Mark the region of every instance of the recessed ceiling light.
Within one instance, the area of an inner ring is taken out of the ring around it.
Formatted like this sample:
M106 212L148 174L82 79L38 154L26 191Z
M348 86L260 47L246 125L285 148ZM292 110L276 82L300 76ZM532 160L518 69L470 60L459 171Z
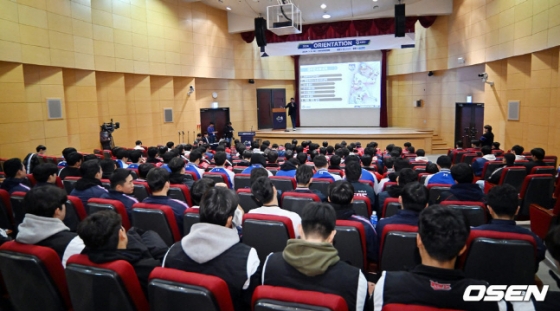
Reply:
M323 3L323 5L322 3L320 7L322 8L320 9L324 9L328 6L327 5Z
M373 0L373 2L377 2L379 0Z
M231 11L232 10L231 7L227 6L226 9L227 10Z
M328 19L332 16L326 13L322 16L324 19Z

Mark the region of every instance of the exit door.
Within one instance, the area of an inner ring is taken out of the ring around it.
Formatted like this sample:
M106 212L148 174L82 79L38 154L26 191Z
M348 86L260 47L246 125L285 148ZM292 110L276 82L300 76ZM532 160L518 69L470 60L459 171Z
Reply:
M455 136L455 140L454 144L458 141L463 141L463 148L470 148L472 140L478 140L483 133L484 115L484 103L456 103Z

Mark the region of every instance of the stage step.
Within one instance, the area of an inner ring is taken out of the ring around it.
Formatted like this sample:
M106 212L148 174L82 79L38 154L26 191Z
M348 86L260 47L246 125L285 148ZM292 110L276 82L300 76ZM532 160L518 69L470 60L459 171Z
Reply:
M432 137L432 154L447 154L449 148L448 143L441 138L438 134L434 134Z

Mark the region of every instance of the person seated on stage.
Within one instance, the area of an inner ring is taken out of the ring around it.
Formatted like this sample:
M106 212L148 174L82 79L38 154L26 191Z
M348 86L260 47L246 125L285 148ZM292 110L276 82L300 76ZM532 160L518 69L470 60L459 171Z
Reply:
M267 158L267 162L266 167L277 168L280 166L277 161L278 161L278 156L279 156L278 152L274 150L270 150L267 155L266 158Z
M251 297L256 286L260 284L261 271L259 258L255 249L242 243L236 230L232 230L235 211L238 210L238 198L233 190L222 187L213 187L208 190L202 198L199 212L200 222L193 225L189 234L183 237L182 240L172 245L163 262L163 267L197 273L201 273L218 277L224 280L228 286L233 305L236 311L251 310Z
M138 178L135 180L141 182L146 182L146 179L148 174L151 169L156 167L154 164L150 163L143 163L145 164L141 164L138 169Z
M226 160L227 160L227 156L225 152L217 152L214 157L214 160L216 165L212 170L211 168L210 173L220 173L225 174L228 179L230 186L231 189L234 189L234 176L235 176L234 172L225 168Z
M424 183L426 187L430 184L443 184L454 185L455 181L451 175L451 159L447 156L439 156L436 162L438 170L438 173L431 175L427 176Z
M465 278L463 272L455 269L455 263L458 256L465 252L470 229L461 212L444 206L434 205L424 209L420 214L418 225L417 243L422 263L410 271L383 271L381 277L376 284L373 295L374 311L381 311L386 304L407 304L428 306L439 308L474 311L495 310L506 310L506 305L504 301L496 302L465 302L463 298L466 288L471 285L479 285L488 286L488 282Z
M473 162L471 166L476 177L477 176L481 176L484 165L487 161L495 161L496 159L495 155L493 153L492 155L491 147L487 146L483 146L481 150L483 157L479 158L478 158Z
M484 193L477 184L473 184L474 175L471 167L465 163L460 163L451 167L451 174L456 183L448 190L442 192L436 202L449 201L473 201L484 202Z
M290 158L281 165L280 168L276 174L276 176L284 176L291 177L295 178L296 172L299 165L299 161L297 159L291 158Z
M355 311L363 311L368 297L368 283L360 269L340 260L337 249L332 245L335 234L336 216L335 210L329 204L313 202L306 205L302 213L302 223L298 231L301 238L288 240L287 245L283 251L271 254L267 257L262 270L262 285L286 287L301 290L317 291L341 296L346 302L348 310Z
M88 213L87 201L91 198L102 198L102 196L108 192L102 185L101 180L103 173L102 169L97 160L90 160L85 162L81 165L80 170L82 177L75 184L75 188L71 191L70 195L78 197L82 202L83 205Z
M426 157L425 156L425 150L423 149L418 149L416 152L417 157L413 160L419 162L430 162L428 158Z
M29 192L30 188L27 183L26 174L26 170L22 162L19 158L11 158L13 159L6 160L3 165L4 172L6 177L0 186L0 189L6 190L10 195L14 192Z
M110 178L114 171L118 168L116 162L110 159L104 159L98 162L101 167L103 172L101 179L110 179Z
M332 155L329 160L329 164L328 169L339 170L341 170L340 163L341 165L341 157L337 155Z
M418 182L418 173L410 168L404 168L400 170L396 179L397 185L388 188L384 191L380 192L378 196L378 205L377 210L381 211L387 198L398 198L401 194L405 185L414 182Z
M25 214L23 221L18 227L18 233L15 239L19 243L42 246L53 249L59 257L62 263L63 267L66 267L66 261L73 255L78 254L83 250L84 246L83 241L65 225L63 221L66 214L66 209L65 204L67 200L67 196L65 191L57 187L38 187L29 191L24 198L23 203Z
M242 158L240 162L236 163L236 166L241 166L246 167L250 166L250 160L253 154L252 151L248 150L244 150L243 152L242 150L241 158ZM245 148L244 146L243 148Z
M547 166L547 165L543 160L545 156L545 150L541 148L533 148L531 151L531 161L525 165L527 170L527 174L529 175L530 174L533 167L540 166Z
M130 155L130 151L126 149L121 149L123 148L119 149L116 155L117 160L116 161L118 168L125 168L125 170L128 166L127 162L129 161Z
M60 167L66 167L67 165L67 156L72 153L77 151L78 150L72 147L67 147L62 150L62 155L64 159L64 160L58 163L57 166Z
M171 184L182 184L187 186L190 190L194 183L194 180L191 175L185 174L185 163L182 158L176 157L169 162L168 167L171 171L169 178Z
M314 175L312 167L307 165L299 165L298 169L297 169L295 178L297 183L297 188L293 191L301 193L312 193L317 195L322 202L326 202L328 198L317 189L309 189L309 186L313 180L313 175Z
M43 163L35 167L33 171L33 176L36 181L36 183L33 188L44 186L56 186L58 168L55 164L51 163Z
M148 156L146 160L146 163L150 163L155 164L162 162L161 160L157 158L158 152L158 148L156 147L149 147L147 152Z
M329 179L333 181L341 180L341 176L334 174L329 173L327 167L328 167L328 163L326 157L322 155L319 155L314 157L313 161L315 168L315 173L313 176L314 180L316 178L325 178Z
M471 143L471 148L468 148L467 151L473 153L477 153L481 152L481 142L478 140L472 140Z
M530 235L534 239L537 247L535 271L537 271L540 263L545 257L546 248L541 239L531 231L516 224L515 218L519 211L518 191L512 186L508 184L499 185L490 189L487 196L487 208L492 218L488 224L484 224L472 229L475 230L485 230L515 233Z
M183 229L183 217L185 210L189 207L186 203L179 200L169 198L167 194L170 187L169 176L168 171L162 168L154 168L148 173L147 180L149 186L152 193L142 201L142 203L168 205L172 210L179 230L182 235Z
M525 156L523 155L524 151L524 149L522 146L518 145L514 145L511 149L511 152L516 156L515 160L526 160Z
M251 188L251 192L256 200L261 204L261 207L248 211L249 214L261 214L281 216L287 217L291 220L296 237L299 237L298 232L298 227L301 223L301 218L297 213L280 208L278 202L278 192L275 186L267 176L257 178L255 182L252 183Z
M80 154L76 152L72 152L65 157L66 161L66 166L59 171L59 176L63 181L66 177L70 176L77 177L81 177L80 168L83 162L83 156Z
M328 201L335 210L337 220L347 220L361 223L365 232L367 257L368 261L377 262L378 260L378 249L377 240L378 242L377 234L375 229L369 220L361 216L357 215L352 206L353 199L355 191L351 183L345 180L339 180L329 185L328 192Z
M253 169L258 168L264 168L266 164L266 160L263 154L261 153L253 153L251 157L250 166L242 171L242 174L250 174ZM272 177L272 172L268 171L270 177L271 175Z
M132 219L132 208L133 204L138 203L138 200L132 196L134 189L133 179L131 171L126 169L118 168L112 175L110 179L111 185L111 190L100 197L104 199L115 200L120 201L125 206L129 219Z
M197 180L203 177L205 170L201 168L199 168L199 165L202 159L202 154L199 149L192 150L189 156L189 164L188 162L185 168L186 171L194 172Z
M363 172L359 162L355 161L351 161L345 165L345 177L347 181L351 183L354 189L354 195L362 197L368 197L370 201L371 207L375 209L376 205L376 197L373 189L370 185L361 183L360 181ZM377 215L380 215L379 211Z
M130 159L129 157L130 162L132 162L129 166L128 164L128 169L138 169L139 165L141 165L143 162L142 152L138 150L134 150L130 152Z

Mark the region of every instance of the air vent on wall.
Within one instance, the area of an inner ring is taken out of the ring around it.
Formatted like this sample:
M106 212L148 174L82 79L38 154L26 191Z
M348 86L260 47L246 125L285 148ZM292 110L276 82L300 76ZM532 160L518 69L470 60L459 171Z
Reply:
M61 99L59 98L47 98L48 119L62 119L62 106Z
M520 102L518 101L508 101L508 120L519 120L519 108Z
M164 108L164 121L165 123L169 123L173 122L173 109L171 108Z

